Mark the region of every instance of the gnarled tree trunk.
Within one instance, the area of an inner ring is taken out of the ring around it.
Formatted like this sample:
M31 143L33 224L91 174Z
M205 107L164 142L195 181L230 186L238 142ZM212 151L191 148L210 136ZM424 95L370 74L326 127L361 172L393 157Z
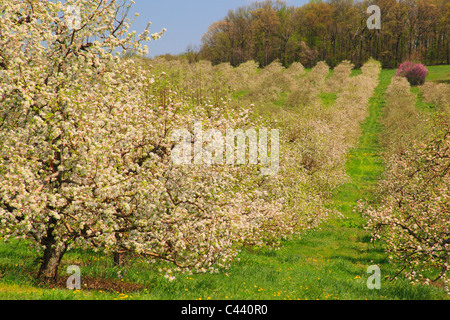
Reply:
M52 283L56 282L57 278L58 268L60 264L61 260L67 249L67 245L64 243L57 243L57 242L53 234L57 220L52 217L49 221L49 226L47 230L47 235L43 238L41 243L45 246L44 254L43 256L41 265L38 274L38 279L44 282L48 283Z

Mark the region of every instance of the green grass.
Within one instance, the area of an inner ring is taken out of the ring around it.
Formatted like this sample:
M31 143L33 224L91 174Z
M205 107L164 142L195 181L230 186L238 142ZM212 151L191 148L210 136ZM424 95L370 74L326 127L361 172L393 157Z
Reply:
M324 107L329 107L333 106L337 98L337 94L335 93L321 93L319 96Z
M349 153L346 168L352 180L337 189L333 196L333 207L340 210L344 218L330 220L318 229L309 232L300 238L284 242L280 249L244 250L230 268L217 274L200 274L196 275L178 274L175 281L170 282L157 272L160 264L150 265L136 256L121 269L113 266L110 256L99 253L80 251L71 251L65 256L60 271L61 277L69 264L81 265L82 279L96 277L113 281L138 284L146 288L133 292L88 290L74 291L40 287L33 278L37 271L38 254L31 250L25 241L14 241L8 244L0 244L0 299L147 299L188 300L241 299L246 300L269 299L312 299L357 299L415 299L426 300L449 299L442 288L418 285L412 286L404 279L390 280L396 273L396 267L390 264L381 244L370 242L370 233L363 228L365 220L353 209L359 199L370 199L379 178L384 169L377 137L382 128L379 123L384 103L383 95L396 70L383 70L380 76L380 82L370 102L370 114L362 125L362 133L358 146ZM382 282L380 290L369 290L365 284L369 275L365 272L370 265L377 265L381 268ZM119 269L125 275L121 281L116 278Z
M426 80L441 83L450 83L450 65L442 65L440 66L427 66L428 72L429 72L427 76Z

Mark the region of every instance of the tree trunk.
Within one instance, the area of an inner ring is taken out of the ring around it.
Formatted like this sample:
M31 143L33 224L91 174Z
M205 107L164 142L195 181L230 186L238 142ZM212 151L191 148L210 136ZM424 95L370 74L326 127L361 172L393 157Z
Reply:
M45 249L43 259L39 270L38 277L39 280L49 283L55 283L57 279L58 268L62 259L62 258L66 251L66 245L58 245L55 243L53 244L49 244Z
M47 232L47 234L42 240L41 244L45 246L44 254L40 268L38 274L38 279L45 282L50 283L54 283L57 278L58 268L62 259L62 258L66 251L67 247L66 243L57 243L57 242L53 233L57 222L56 218L51 217L49 221Z
M113 253L113 261L115 266L123 266L125 263L126 250L123 250L120 245L122 241L122 236L120 233L116 232L115 235L116 240L119 245L118 249Z
M115 251L113 257L114 265L120 267L118 266L123 266L125 264L126 254L125 252L121 251Z

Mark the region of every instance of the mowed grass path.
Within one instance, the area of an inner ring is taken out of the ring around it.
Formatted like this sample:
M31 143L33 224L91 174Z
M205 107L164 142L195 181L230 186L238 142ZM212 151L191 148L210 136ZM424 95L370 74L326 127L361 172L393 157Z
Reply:
M60 289L44 289L29 284L30 278L24 273L14 276L9 272L2 280L0 274L0 299L165 299L169 300L180 299L192 300L237 299L253 300L264 299L299 299L304 300L329 299L446 299L447 296L441 288L422 286L412 286L405 279L390 280L396 273L395 266L390 265L381 245L370 243L370 233L364 229L365 220L354 209L358 200L371 197L372 192L383 170L377 136L382 129L379 124L384 102L383 95L395 70L383 70L380 77L380 82L370 102L370 114L362 126L362 133L358 146L349 153L347 164L347 171L352 181L337 189L333 198L333 205L343 213L344 218L328 221L320 229L311 231L300 239L285 241L279 250L244 251L239 255L240 260L232 265L230 269L218 274L178 275L176 280L171 282L156 273L142 262L135 261L127 267L123 281L142 283L147 289L131 293L88 291L72 291ZM103 271L105 257L99 254L86 258L86 253L68 253L63 269L69 264L90 260L81 272L113 278L117 270L111 268ZM10 265L22 261L18 268L32 269L32 262L23 262L30 254L22 245L18 244L16 250L0 245L0 256L5 264L4 257L10 255ZM369 265L377 265L381 268L382 281L380 290L368 290L366 283L369 276L366 271ZM98 262L92 263L93 256Z

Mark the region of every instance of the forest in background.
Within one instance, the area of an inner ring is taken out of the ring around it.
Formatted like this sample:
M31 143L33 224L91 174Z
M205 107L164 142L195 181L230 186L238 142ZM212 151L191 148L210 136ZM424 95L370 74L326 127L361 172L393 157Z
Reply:
M447 37L449 32L450 4L449 0L373 0L369 1L337 0L320 1L314 0L300 7L289 6L284 1L270 1L258 2L229 11L225 18L212 24L203 37L201 47L190 46L184 55L195 61L202 59L208 60L215 64L227 62L234 66L250 60L256 61L263 67L278 59L285 67L295 62L300 62L306 67L312 67L319 61L324 61L332 67L344 60L350 60L357 68L371 57L381 62L384 68L395 68L405 60L419 61L428 65L449 64L449 44ZM381 29L367 29L367 19L372 15L366 12L369 5L378 5L381 10Z

